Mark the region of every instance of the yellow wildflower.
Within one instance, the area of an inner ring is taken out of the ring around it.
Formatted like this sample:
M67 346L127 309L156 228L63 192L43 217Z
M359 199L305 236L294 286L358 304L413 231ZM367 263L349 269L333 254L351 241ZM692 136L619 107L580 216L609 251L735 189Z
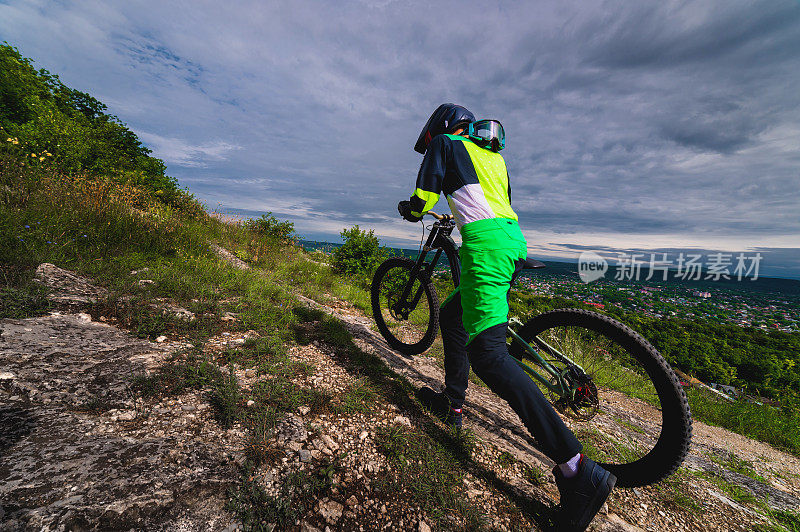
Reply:
M12 141L12 144L16 145L20 143L19 142L18 139L14 138Z
M35 153L31 153L30 156L34 158L36 157L36 154Z
M44 161L45 159L45 157L44 156L40 156L39 159L39 161Z

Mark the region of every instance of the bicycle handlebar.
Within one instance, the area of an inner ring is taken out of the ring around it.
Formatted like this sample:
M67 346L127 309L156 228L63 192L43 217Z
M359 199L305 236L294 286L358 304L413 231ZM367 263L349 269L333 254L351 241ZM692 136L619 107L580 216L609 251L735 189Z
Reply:
M446 220L452 218L452 216L450 215L440 215L432 211L429 211L424 214L426 215L430 215L437 219L438 220Z

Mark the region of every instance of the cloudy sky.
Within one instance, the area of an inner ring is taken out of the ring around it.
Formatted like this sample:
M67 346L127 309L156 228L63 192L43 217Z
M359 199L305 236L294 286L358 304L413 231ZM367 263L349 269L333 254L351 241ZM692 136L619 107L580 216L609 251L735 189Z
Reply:
M291 221L306 238L335 241L341 228L355 224L374 229L385 243L414 248L422 228L399 220L395 203L409 196L421 157L412 150L423 123L438 104L451 101L469 107L477 116L501 119L508 135L505 155L512 179L514 204L532 252L540 257L574 259L581 250L717 250L763 254L762 273L800 278L800 3L796 0L671 2L660 1L444 2L342 1L332 2L163 2L0 1L0 37L72 86L98 97L168 164L169 173L211 207L248 216L270 211Z

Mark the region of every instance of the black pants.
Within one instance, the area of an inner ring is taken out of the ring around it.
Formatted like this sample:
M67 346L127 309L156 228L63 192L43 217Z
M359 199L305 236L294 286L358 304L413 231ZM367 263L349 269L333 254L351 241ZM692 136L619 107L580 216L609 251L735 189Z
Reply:
M445 354L445 392L454 407L461 408L465 399L470 365L479 378L496 394L509 403L548 457L557 463L564 463L582 450L582 446L558 415L537 386L510 356L507 349L506 340L507 323L500 324L485 330L479 334L467 345L467 335L462 322L462 310L460 294L456 294L440 310L440 322Z

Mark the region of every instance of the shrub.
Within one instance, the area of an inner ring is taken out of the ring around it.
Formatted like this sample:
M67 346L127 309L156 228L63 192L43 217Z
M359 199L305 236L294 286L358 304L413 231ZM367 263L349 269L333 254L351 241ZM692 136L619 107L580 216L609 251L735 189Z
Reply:
M245 222L244 226L249 230L263 236L283 242L287 242L296 240L297 236L294 231L294 223L287 221L281 221L274 217L271 212L269 212L257 219L250 219Z
M344 241L343 245L335 250L333 254L333 267L336 272L359 276L369 276L374 270L388 255L388 249L380 247L379 241L372 230L361 230L357 225L349 229L344 229L340 234Z

